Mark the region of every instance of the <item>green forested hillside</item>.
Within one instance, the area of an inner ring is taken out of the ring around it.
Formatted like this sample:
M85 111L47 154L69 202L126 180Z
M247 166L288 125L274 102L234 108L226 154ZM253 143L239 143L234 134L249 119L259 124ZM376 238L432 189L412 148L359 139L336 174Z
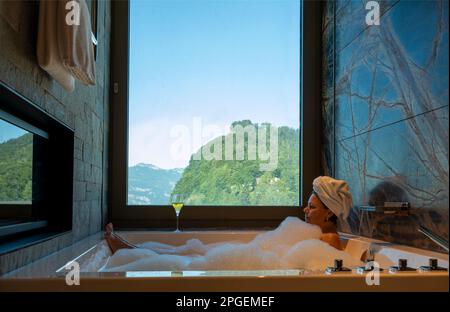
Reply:
M260 164L268 161L254 160L207 160L196 160L192 157L181 178L174 188L173 193L182 193L187 195L186 205L197 205L299 205L299 130L286 127L278 127L278 163L276 169L272 171L260 171ZM247 120L233 123L233 126L239 124L243 126L250 125L260 126ZM222 151L224 151L226 138L222 136L213 140L222 143ZM247 136L245 142L245 150L247 153ZM226 136L236 136L231 133Z
M0 201L30 201L32 198L32 161L33 139L33 135L29 133L17 138L12 139L0 144Z
M299 130L286 127L278 127L278 162L274 171L262 171L260 165L267 162L260 159L249 160L246 156L245 160L195 160L197 155L192 156L190 161L179 180L174 173L168 185L177 181L172 193L183 193L187 195L186 204L199 205L299 205ZM32 134L27 134L0 144L0 201L29 201L32 197ZM222 152L225 153L225 140L232 136L236 139L234 134L230 134L212 140L222 144ZM135 176L138 180L146 181L152 177L140 174ZM155 187L163 182L159 177L158 182L146 183L152 186L152 195ZM233 122L233 125L252 125L250 121ZM248 151L248 138L244 137L245 156ZM144 189L141 184L136 184L138 190ZM232 153L236 156L236 144ZM167 200L169 194L165 194L164 200ZM165 188L169 193L171 188ZM253 125L257 128L262 125ZM175 173L180 174L181 169ZM145 204L157 204L153 202Z

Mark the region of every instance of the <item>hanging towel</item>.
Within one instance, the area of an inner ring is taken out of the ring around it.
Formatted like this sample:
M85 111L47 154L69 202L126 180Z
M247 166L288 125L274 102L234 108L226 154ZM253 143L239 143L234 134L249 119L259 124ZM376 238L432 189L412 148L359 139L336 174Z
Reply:
M77 79L86 85L95 85L95 70L94 47L92 40L92 34L90 14L85 0L62 0L58 2L58 27L57 31L59 52L65 68ZM77 23L67 23L67 14L74 10L79 10L79 19L75 19Z
M39 7L38 32L37 47L37 58L39 66L49 73L57 82L63 86L65 90L71 92L74 90L75 80L71 74L64 66L59 52L57 36L57 13L59 1L49 0L41 0Z

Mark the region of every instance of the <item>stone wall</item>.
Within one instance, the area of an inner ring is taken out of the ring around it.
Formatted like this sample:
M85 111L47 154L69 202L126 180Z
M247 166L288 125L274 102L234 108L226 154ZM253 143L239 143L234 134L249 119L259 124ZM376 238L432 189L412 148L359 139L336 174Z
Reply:
M36 52L38 8L40 3L32 1L0 1L0 81L14 89L75 131L73 226L72 232L33 246L14 252L0 256L0 274L9 271L69 245L101 230L106 219L107 207L106 199L107 175L108 112L110 24L111 10L109 1L98 1L98 10L97 19L98 31L97 35L99 44L97 49L96 70L97 80L95 86L84 86L77 81L74 93L67 93L62 87L37 65Z

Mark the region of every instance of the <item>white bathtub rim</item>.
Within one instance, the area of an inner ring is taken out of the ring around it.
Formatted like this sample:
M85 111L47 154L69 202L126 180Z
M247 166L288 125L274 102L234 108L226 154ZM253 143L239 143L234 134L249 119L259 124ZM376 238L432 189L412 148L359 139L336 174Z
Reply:
M76 245L83 246L83 249L79 249L77 253L73 257L74 251L69 252L71 257L62 262L61 258L55 255L65 250L64 249L47 257L8 273L4 275L7 277L20 277L33 276L37 277L48 276L55 276L57 269L61 273L64 266L72 261L76 261L81 263L95 251L98 247L105 246L106 242L102 238L101 231L85 239L88 243L80 244L78 243L65 249L71 248ZM354 244L358 243L361 246L370 246L370 244L380 244L384 245L380 251L384 250L384 254L390 255L392 257L400 254L404 256L413 257L417 255L428 258L435 258L439 259L440 265L448 268L448 254L439 253L407 246L399 245L382 241L345 233L341 233L343 240L350 239ZM248 238L266 231L253 231L245 230L243 231L186 231L177 233L164 231L152 232L141 231L133 232L129 231L125 232L116 232L120 234L149 235L154 237L156 235L183 236L196 234L201 236L210 235L217 235L226 233L226 236L235 235ZM46 262L52 260L52 256L59 261L57 264L51 263L47 264Z

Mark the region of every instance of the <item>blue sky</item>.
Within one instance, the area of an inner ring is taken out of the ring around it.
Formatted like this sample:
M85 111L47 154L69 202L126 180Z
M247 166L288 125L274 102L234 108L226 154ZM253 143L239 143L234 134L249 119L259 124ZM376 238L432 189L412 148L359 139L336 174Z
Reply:
M299 0L228 0L224 1L202 0L131 0L130 61L129 156L129 164L148 163L167 169L186 166L192 153L213 137L227 133L233 121L249 119L255 122L265 122L299 128ZM172 127L181 126L192 131L194 119L201 122L203 129L212 125L221 129L207 133L198 140L191 135L177 139L186 143L187 149L180 150L174 157L172 147L177 138L171 135ZM0 120L0 142L22 135L24 130L8 126Z
M189 150L181 151L174 160L169 150L175 139L169 135L171 128L180 124L192 130L193 117L201 118L202 125L212 124L221 128L224 134L232 121L247 119L257 122L267 122L299 128L299 1L292 0L224 1L189 0L181 1L156 1L133 0L131 4L130 65L129 150L129 164L133 165L141 162L150 163L163 168L185 167L191 154L201 146L192 142ZM206 136L202 140L201 145L210 139ZM187 136L186 142L193 139Z
M28 132L24 130L5 121L1 119L0 120L0 144L14 138L20 137Z

